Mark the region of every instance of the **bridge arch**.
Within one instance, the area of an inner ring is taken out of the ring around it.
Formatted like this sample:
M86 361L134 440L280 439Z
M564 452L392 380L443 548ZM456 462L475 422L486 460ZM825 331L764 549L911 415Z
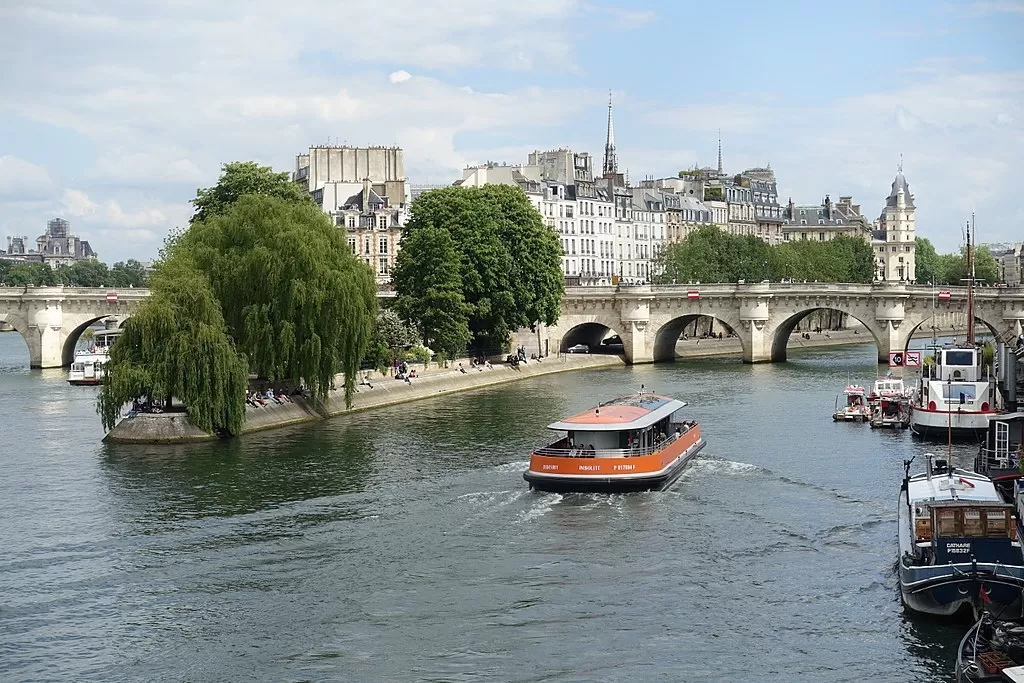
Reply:
M772 335L770 356L771 362L786 362L788 355L788 345L792 334L799 323L814 313L820 311L835 311L851 318L862 324L870 336L871 340L875 343L879 358L886 356L889 350L888 346L883 343L883 332L876 328L874 316L858 310L838 305L814 305L795 311L783 319L776 327Z
M1009 329L1005 321L993 319L983 312L976 312L974 316L976 324L980 323L984 325L992 335L996 338ZM912 340L915 333L924 326L930 321L940 317L944 313L940 312L936 312L925 316L918 322L908 329L906 333L906 341L904 346L904 350L909 349ZM966 336L966 314L963 317L963 331L956 330L953 336L958 337L961 335Z
M735 333L741 344L741 348L744 357L749 355L746 341L739 331L740 321L727 316L692 312L694 313L684 313L667 321L658 327L654 334L652 357L654 362L660 362L673 361L677 359L676 347L681 336L687 327L703 319L708 319L716 322L728 329L730 333Z
M567 353L570 348L579 344L586 344L592 351L596 349L600 350L603 340L613 335L622 335L622 321L604 317L593 317L593 319L576 323L567 329L561 337L558 348L560 353Z
M120 316L112 316L108 314L97 316L88 316L72 328L68 329L62 348L61 356L62 362L62 366L69 366L73 363L76 349L79 340L86 329L95 323L110 318L117 318ZM119 328L128 316L124 316L118 323ZM81 316L76 316L76 318L81 318ZM72 316L66 316L67 319Z

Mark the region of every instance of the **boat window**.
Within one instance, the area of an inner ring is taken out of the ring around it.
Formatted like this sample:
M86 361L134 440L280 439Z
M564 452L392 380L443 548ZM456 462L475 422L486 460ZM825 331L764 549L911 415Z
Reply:
M975 364L974 357L974 352L970 350L951 350L944 353L945 358L943 362L947 365L968 366L972 366Z
M993 511L986 511L987 535L992 536L1006 536L1008 528L1007 513L1004 511L991 510Z
M951 399L957 401L963 400L968 401L972 401L976 399L976 388L974 384L966 384L948 383L942 385L942 390L943 398L947 400Z
M983 535L982 516L981 511L969 509L963 511L963 534L966 536L974 537Z
M919 541L926 541L931 539L931 520L927 518L916 518L915 523L916 539Z
M959 536L956 514L955 510L942 509L937 511L936 516L936 521L937 533L939 537L946 537Z

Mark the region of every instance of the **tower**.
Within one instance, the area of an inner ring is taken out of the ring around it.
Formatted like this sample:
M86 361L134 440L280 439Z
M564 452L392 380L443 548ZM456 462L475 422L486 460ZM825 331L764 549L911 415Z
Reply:
M721 176L723 172L722 149L721 131L719 128L718 135L718 160L717 171L719 176Z
M892 184L890 193L886 200L886 205L880 218L882 233L885 241L883 258L884 264L884 279L891 281L914 281L916 277L916 268L915 255L916 251L915 206L907 181L903 173L903 164L901 155L898 171Z
M610 90L609 95L607 125L607 133L604 157L603 174L606 176L617 174L617 163L614 136L613 122L612 101L612 95Z

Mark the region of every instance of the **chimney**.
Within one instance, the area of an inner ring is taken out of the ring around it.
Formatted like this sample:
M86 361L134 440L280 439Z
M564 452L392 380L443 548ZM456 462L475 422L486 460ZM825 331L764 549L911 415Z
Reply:
M362 208L364 213L369 213L370 209L369 200L370 200L371 184L369 177L365 177L363 181L363 197L362 195L363 204Z
M832 207L831 203L830 196L827 194L824 200L825 214L825 218L831 218L831 213L832 213L831 209Z

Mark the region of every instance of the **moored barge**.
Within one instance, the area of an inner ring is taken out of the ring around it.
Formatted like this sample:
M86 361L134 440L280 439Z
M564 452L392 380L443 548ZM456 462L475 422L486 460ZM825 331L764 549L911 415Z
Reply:
M642 392L621 397L549 425L549 429L566 433L561 438L533 452L524 478L533 489L556 492L623 492L666 489L675 482L692 459L705 445L699 425L693 420L683 419L682 410L688 404L675 398Z

